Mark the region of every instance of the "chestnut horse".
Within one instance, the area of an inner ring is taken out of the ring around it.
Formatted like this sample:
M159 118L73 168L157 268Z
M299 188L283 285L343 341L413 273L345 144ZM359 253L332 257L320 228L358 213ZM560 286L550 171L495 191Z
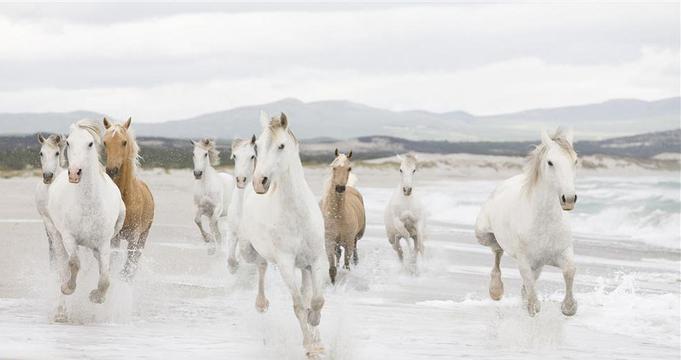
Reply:
M130 128L131 118L122 124L112 124L104 117L103 123L106 130L104 136L104 144L106 152L106 173L112 178L119 189L127 210L124 224L121 230L112 240L113 248L120 248L120 240L126 240L128 244L127 260L120 276L126 280L132 279L136 271L141 251L144 247L154 216L154 201L151 193L147 185L134 174L139 164L139 148L133 132Z

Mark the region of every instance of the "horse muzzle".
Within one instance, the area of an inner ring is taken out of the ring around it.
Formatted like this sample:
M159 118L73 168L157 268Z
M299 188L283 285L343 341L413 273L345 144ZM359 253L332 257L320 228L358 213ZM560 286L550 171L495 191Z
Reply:
M246 186L247 182L247 178L245 177L236 177L236 185L238 189L244 189Z
M118 176L119 172L119 168L117 167L113 167L115 168L106 168L106 173L113 179Z
M196 180L198 180L202 178L203 172L204 171L199 171L195 170L194 169L193 174Z
M403 187L402 190L404 195L406 196L410 196L412 192L412 187Z
M267 177L256 177L253 179L253 183L254 191L258 194L265 194L269 190L271 182L271 179Z
M560 200L561 208L565 211L569 211L573 210L577 201L577 195L575 194L576 195L567 196L563 194L563 195L560 196Z
M344 185L336 185L335 187L335 191L338 193L344 193L346 189L346 186Z
M82 169L74 170L69 169L68 172L68 174L69 182L72 183L76 184L80 182L82 173Z
M54 173L50 172L44 172L42 175L44 185L45 184L51 184L52 182L54 177Z

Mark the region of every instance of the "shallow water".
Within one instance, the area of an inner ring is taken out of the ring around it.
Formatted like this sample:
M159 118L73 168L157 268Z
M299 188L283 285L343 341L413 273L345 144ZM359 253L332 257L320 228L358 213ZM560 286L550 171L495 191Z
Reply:
M416 184L432 213L425 257L416 267L400 265L385 239L381 214L392 190L383 185L397 180L391 175L358 169L368 214L367 236L359 242L360 265L349 273L341 271L338 286L327 288L321 330L329 359L493 358L497 359L558 358L678 358L680 349L679 255L679 181L671 177L579 178L580 203L572 216L576 238L577 272L575 291L580 310L570 319L559 313L563 292L562 274L547 268L538 282L543 306L539 316L530 319L521 306L518 273L511 258L504 258L501 267L507 295L499 302L490 301L486 291L493 256L473 239L472 227L479 205L498 182L432 178ZM267 291L271 306L264 316L255 312L255 270L244 264L236 275L229 275L224 255L209 256L192 221L191 176L179 172L172 175L145 173L157 201L157 215L138 277L132 285L114 281L105 305L91 305L86 296L96 283L96 266L89 252L82 251L83 271L76 293L69 298L70 324L55 324L50 321L56 304L57 287L48 269L46 237L31 200L35 178L0 180L0 189L8 196L0 210L0 230L5 253L0 263L0 358L43 359L81 358L116 359L121 357L181 359L190 355L199 358L303 359L300 333L292 311L290 298L274 267L267 274ZM320 173L312 171L308 177L315 190L320 189Z

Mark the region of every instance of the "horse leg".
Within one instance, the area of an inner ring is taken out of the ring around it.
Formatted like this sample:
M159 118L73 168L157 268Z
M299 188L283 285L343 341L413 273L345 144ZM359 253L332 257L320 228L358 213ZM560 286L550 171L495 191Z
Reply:
M209 248L208 252L210 256L215 253L215 239L212 234L211 234L205 230L202 222L202 218L203 214L201 209L198 209L194 219L195 223L199 229L202 236L205 242L209 244Z
M522 278L523 282L523 288L524 296L527 300L527 306L528 312L531 317L535 316L540 310L540 304L537 298L535 287L535 270L533 270L528 261L524 259L518 259L518 263L520 274Z
M572 316L576 314L578 305L573 296L573 283L576 270L573 258L573 249L571 248L565 250L557 260L557 266L561 268L565 283L565 297L562 303L561 308L562 313L567 316Z
M489 287L489 291L490 297L494 300L499 301L502 297L504 292L504 288L503 283L501 279L500 262L504 252L502 248L498 246L492 248L495 257L494 264L493 268L490 275L491 278Z
M223 240L222 235L219 224L219 217L216 215L218 211L214 211L212 216L210 217L209 222L209 226L213 235L215 240L212 244L212 248L211 255L215 253L218 247L222 249Z
M120 273L121 279L125 281L129 281L133 279L136 273L141 255L142 254L141 249L143 249L145 245L150 229L147 229L138 236L133 236L128 242L127 255L127 259L123 269L122 269Z
M325 267L326 265L323 257L319 256L310 266L303 270L304 272L308 272L310 277L312 289L312 297L310 303L310 308L307 314L307 319L312 334L312 343L308 348L308 355L314 356L317 354L323 353L324 349L321 341L318 327L321 319L321 310L325 302L323 294L325 282L324 273Z
M91 302L100 304L105 301L106 294L110 284L109 273L110 244L104 241L101 247L93 249L93 254L99 265L99 279L97 288L91 291L89 297Z
M71 295L75 291L76 287L76 283L77 277L80 267L80 263L78 255L78 246L74 238L70 235L62 234L64 247L68 256L68 262L67 264L69 272L69 276L68 280L62 283L61 288L62 293L66 295Z
M338 267L340 266L340 262L342 255L342 249L339 243L338 243L334 241L335 245L335 257L336 257L333 263Z
M326 244L325 248L327 255L329 266L328 272L332 284L336 284L335 283L337 272L337 261L340 257L340 247L334 240L326 238Z
M359 259L358 261L357 243L358 239L355 239L354 242L353 252L352 257L353 261L353 265L357 266Z
M258 293L256 299L256 308L258 312L262 313L266 312L269 306L269 302L265 295L264 290L265 285L264 284L265 277L268 264L265 259L258 255L257 261L258 273Z
M396 235L394 236L393 247L397 254L400 261L401 262L403 262L403 253L400 242L401 241L401 237L400 235Z
M349 270L350 270L350 264L349 266L351 256L354 252L354 240L350 240L344 239L347 240L343 242L344 246L344 269Z
M231 274L233 274L237 271L239 264L238 260L236 258L236 249L238 241L237 234L236 232L230 230L230 235L228 239L228 267Z
M68 264L68 255L64 247L61 236L58 231L57 231L52 234L54 242L53 242L55 254L55 267L57 271L57 280L60 285L65 282L69 275ZM60 291L59 295L58 304L54 319L55 322L67 322L68 318L66 304L66 295Z
M308 310L305 306L301 292L295 278L295 269L293 257L288 254L283 254L277 257L277 263L281 277L289 289L292 299L294 312L299 322L303 336L303 344L308 353L312 351L313 337L308 322Z
M423 220L419 220L416 225L416 235L413 237L415 242L416 250L418 254L423 255L424 249L425 229L424 231L425 226Z

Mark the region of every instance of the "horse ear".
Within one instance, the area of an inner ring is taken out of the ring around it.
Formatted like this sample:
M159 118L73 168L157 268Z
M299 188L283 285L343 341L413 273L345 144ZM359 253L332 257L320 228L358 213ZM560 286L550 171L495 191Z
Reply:
M39 143L42 144L44 143L45 139L42 135L42 134L39 133L37 136Z
M62 139L61 135L58 134L54 136L55 143L58 145L60 145L62 141Z
M190 139L189 141L194 147L196 144L196 142L194 140Z
M130 127L132 119L131 118L130 116L127 121L124 124L124 126L127 130Z
M270 117L265 111L261 110L260 113L260 122L263 129L264 129L269 126L270 122Z
M336 148L334 153L335 157L338 157L339 153L339 150Z
M396 154L396 156L400 162L404 159L403 158L400 154Z
M106 117L104 117L103 120L103 124L106 130L107 129L111 127L111 123L108 121Z
M546 129L542 129L541 132L541 138L542 144L548 146L553 141L547 132Z
M251 140L251 144L253 144L253 146L256 142L256 136L257 135L253 134Z
M349 160L352 156L352 151L351 149L347 156L347 157Z
M281 112L280 117L280 123L281 125L285 130L288 126L288 122L287 117L285 113Z

